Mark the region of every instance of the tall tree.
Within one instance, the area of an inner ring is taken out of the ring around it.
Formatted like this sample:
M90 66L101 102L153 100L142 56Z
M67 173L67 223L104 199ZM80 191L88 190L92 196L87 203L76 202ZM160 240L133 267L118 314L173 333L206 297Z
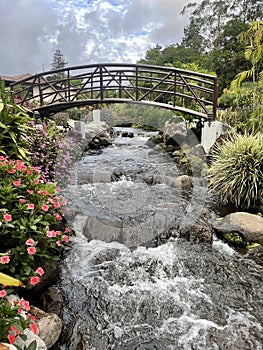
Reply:
M68 62L64 60L64 59L63 55L59 49L57 49L53 55L52 68L52 70L56 70L62 68L64 68Z
M250 62L250 69L240 72L233 81L231 85L239 87L244 80L249 79L254 83L258 82L261 78L263 81L263 21L253 21L249 29L245 32L240 33L239 37L241 41L247 43L244 54L246 60Z

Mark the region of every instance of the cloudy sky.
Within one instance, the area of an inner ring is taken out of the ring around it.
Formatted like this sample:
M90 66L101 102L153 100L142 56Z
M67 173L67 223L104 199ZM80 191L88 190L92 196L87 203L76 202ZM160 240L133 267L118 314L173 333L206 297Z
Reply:
M163 47L169 44L175 44L181 41L184 27L187 23L187 18L180 15L182 8L187 4L188 0L0 0L0 41L1 45L0 56L0 75L17 75L25 73L37 73L51 68L53 54L58 48L62 53L69 66L102 62L128 62L135 63L139 58L144 58L147 49L154 47L157 43Z

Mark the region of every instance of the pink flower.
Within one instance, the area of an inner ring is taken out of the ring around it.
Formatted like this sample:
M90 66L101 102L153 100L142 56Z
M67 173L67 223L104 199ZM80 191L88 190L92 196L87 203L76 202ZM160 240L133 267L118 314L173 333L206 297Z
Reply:
M48 205L44 204L42 206L42 210L46 212L50 209L49 208Z
M6 160L5 159L5 157L4 156L0 156L0 161Z
M47 237L51 238L56 237L56 234L54 230L49 231L47 233Z
M28 190L26 191L30 194L33 194L33 190Z
M15 173L16 169L13 168L9 170L8 173L12 174Z
M36 248L34 247L29 247L28 246L27 251L29 255L34 255L36 252Z
M1 298L5 297L7 293L6 292L5 290L0 290L0 298Z
M16 340L16 336L13 334L9 334L7 337L10 344L14 344L15 340Z
M60 203L56 202L53 203L55 208L59 208L60 207Z
M28 209L32 209L32 211L35 207L33 203L28 203L30 204L27 204Z
M59 248L61 245L61 241L56 241L56 244Z
M38 330L36 324L32 323L30 325L30 329L35 333L33 334L37 334Z
M5 213L3 217L6 222L11 222L12 220L12 216L10 214L6 213L6 215Z
M30 284L34 286L35 285L39 283L40 279L38 276L33 276L32 278L31 276L30 283Z
M20 203L25 203L27 201L25 199L21 198L19 200Z
M35 272L41 276L45 273L43 268L42 267L38 267Z
M18 187L19 186L21 185L21 181L19 180L15 180L17 181L13 181L13 185Z
M54 215L58 221L61 221L62 219L61 215L60 215L57 213L54 214Z
M29 302L23 299L21 299L21 304L23 308L27 311L29 311L30 310L30 306Z
M7 264L11 261L10 260L9 256L1 256L0 259L0 263L3 264Z
M65 228L64 232L66 233L70 233L70 229L68 228L69 227Z
M26 245L33 246L35 243L35 241L31 238L29 239L25 242Z
M63 238L64 242L67 243L69 242L69 239L67 235L64 235Z

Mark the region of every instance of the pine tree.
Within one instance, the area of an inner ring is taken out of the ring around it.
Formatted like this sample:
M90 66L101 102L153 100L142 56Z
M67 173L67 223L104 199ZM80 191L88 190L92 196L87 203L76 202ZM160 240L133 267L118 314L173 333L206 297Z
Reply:
M56 70L62 68L64 68L68 62L64 60L64 59L63 55L59 49L57 49L53 55L52 70Z

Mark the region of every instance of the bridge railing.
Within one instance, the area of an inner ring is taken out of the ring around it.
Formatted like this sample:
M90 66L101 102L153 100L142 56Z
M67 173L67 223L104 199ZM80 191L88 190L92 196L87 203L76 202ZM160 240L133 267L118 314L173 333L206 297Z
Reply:
M89 105L101 103L131 102L136 103L146 103L167 108L194 115L201 118L214 119L216 115L217 101L217 80L215 76L170 67L154 66L138 64L112 64L98 64L72 67L40 73L11 85L14 94L21 105L33 104L33 108L47 114L53 113L74 106Z

